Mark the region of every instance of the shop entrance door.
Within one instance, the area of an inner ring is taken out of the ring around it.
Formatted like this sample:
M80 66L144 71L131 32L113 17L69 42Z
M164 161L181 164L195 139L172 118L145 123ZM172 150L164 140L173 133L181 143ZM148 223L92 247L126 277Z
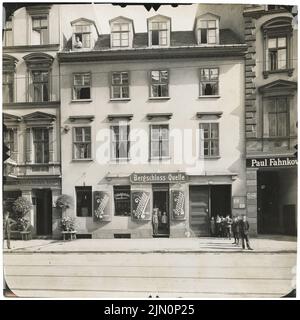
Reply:
M44 236L51 236L52 232L52 193L50 189L37 189L35 190L34 190L36 197L36 213L37 231L37 235Z
M158 231L157 235L153 235L153 237L169 237L170 232L169 213L169 185L167 184L159 184L155 185L155 183L152 188L153 188L153 209L157 208L158 210Z
M190 204L190 227L192 232L194 236L209 236L209 186L190 186L189 192Z

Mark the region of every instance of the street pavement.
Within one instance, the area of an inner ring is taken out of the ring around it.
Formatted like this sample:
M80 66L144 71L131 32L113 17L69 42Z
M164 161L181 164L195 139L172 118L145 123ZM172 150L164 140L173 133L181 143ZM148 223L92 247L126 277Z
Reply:
M157 297L165 299L170 298L279 298L289 293L294 287L296 267L296 243L295 238L281 238L252 239L252 245L255 251L243 251L233 245L230 240L207 238L175 239L102 239L81 239L73 241L34 240L28 241L12 241L13 250L4 252L4 274L8 286L17 297L74 298L126 298L131 299Z

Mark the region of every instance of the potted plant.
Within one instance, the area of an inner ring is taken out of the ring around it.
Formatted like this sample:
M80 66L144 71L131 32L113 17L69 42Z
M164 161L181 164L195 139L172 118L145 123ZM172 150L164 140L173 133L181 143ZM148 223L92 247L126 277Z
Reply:
M75 231L75 218L68 216L61 218L61 227L63 231L65 231L70 232Z
M71 196L64 194L63 194L59 196L56 201L56 208L61 209L64 216L65 211L70 208L72 207L73 203L73 198Z
M30 213L32 206L31 202L27 199L23 197L18 197L14 202L12 208L16 216L17 223L19 232L20 231L27 231L30 226L30 219L26 218L26 216L28 217Z

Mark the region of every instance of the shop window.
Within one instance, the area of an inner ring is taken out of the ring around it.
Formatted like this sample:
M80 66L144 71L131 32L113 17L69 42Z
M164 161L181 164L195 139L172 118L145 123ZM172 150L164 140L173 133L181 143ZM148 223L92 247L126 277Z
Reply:
M81 73L77 74L73 74L73 100L87 100L91 99L91 77L90 73Z
M169 97L169 75L167 70L154 70L156 71L151 71L150 76L151 86L150 90L150 94L152 98L158 98Z
M115 215L118 216L130 216L131 214L131 203L130 201L131 197L131 193L130 186L114 186L114 197Z
M154 21L150 23L150 45L153 46L167 46L168 44L168 34L169 32L168 27L168 23L166 22L158 22Z
M150 144L150 149L151 159L160 159L164 158L169 157L169 126L167 125L151 125L150 130L150 135L151 139Z
M219 124L217 123L201 123L200 126L200 156L205 158L214 157L218 157L219 155Z
M129 47L129 23L114 23L112 27L111 35L112 37L112 47Z
M113 160L126 159L130 158L129 157L130 144L129 137L130 127L127 125L113 125L115 126L111 126L112 134L112 155L111 155Z
M288 137L288 103L286 97L274 97L272 98L265 99L264 108L264 136L272 138L273 137Z
M3 72L2 87L2 95L3 103L9 103L14 102L14 72Z
M4 26L3 33L3 46L12 46L13 44L13 36L12 21L12 17L9 17L6 21Z
M34 163L49 163L49 130L46 128L33 128L33 135L34 155Z
M33 93L33 102L44 102L49 101L49 73L50 72L46 71L33 70L31 73L32 77Z
M292 62L289 56L291 51L292 31L292 18L288 17L277 17L265 22L262 26L263 33L264 39L264 53L263 57L264 67L263 74L266 79L269 75L269 73L280 72L287 72L290 77L293 72L292 66Z
M202 68L204 69L200 69L200 96L214 96L219 94L219 69L217 68Z
M111 99L128 99L129 97L129 73L127 72L113 72L111 78Z
M76 187L75 186L76 194L76 215L79 217L91 217L92 215L92 187L90 186L80 186Z
M49 43L49 38L48 19L48 15L44 15L42 16L32 16L32 44L35 45L44 45Z
M91 127L75 127L73 133L73 157L75 160L86 159L91 159Z

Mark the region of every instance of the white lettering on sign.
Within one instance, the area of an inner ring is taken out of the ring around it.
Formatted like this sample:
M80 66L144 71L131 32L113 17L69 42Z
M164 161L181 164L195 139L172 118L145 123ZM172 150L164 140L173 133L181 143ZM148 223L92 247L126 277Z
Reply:
M251 163L250 167L256 168L265 167L284 167L297 166L298 164L298 160L294 158L288 158L290 157L285 158L281 158L277 157L278 158L274 158L256 159L251 159Z

